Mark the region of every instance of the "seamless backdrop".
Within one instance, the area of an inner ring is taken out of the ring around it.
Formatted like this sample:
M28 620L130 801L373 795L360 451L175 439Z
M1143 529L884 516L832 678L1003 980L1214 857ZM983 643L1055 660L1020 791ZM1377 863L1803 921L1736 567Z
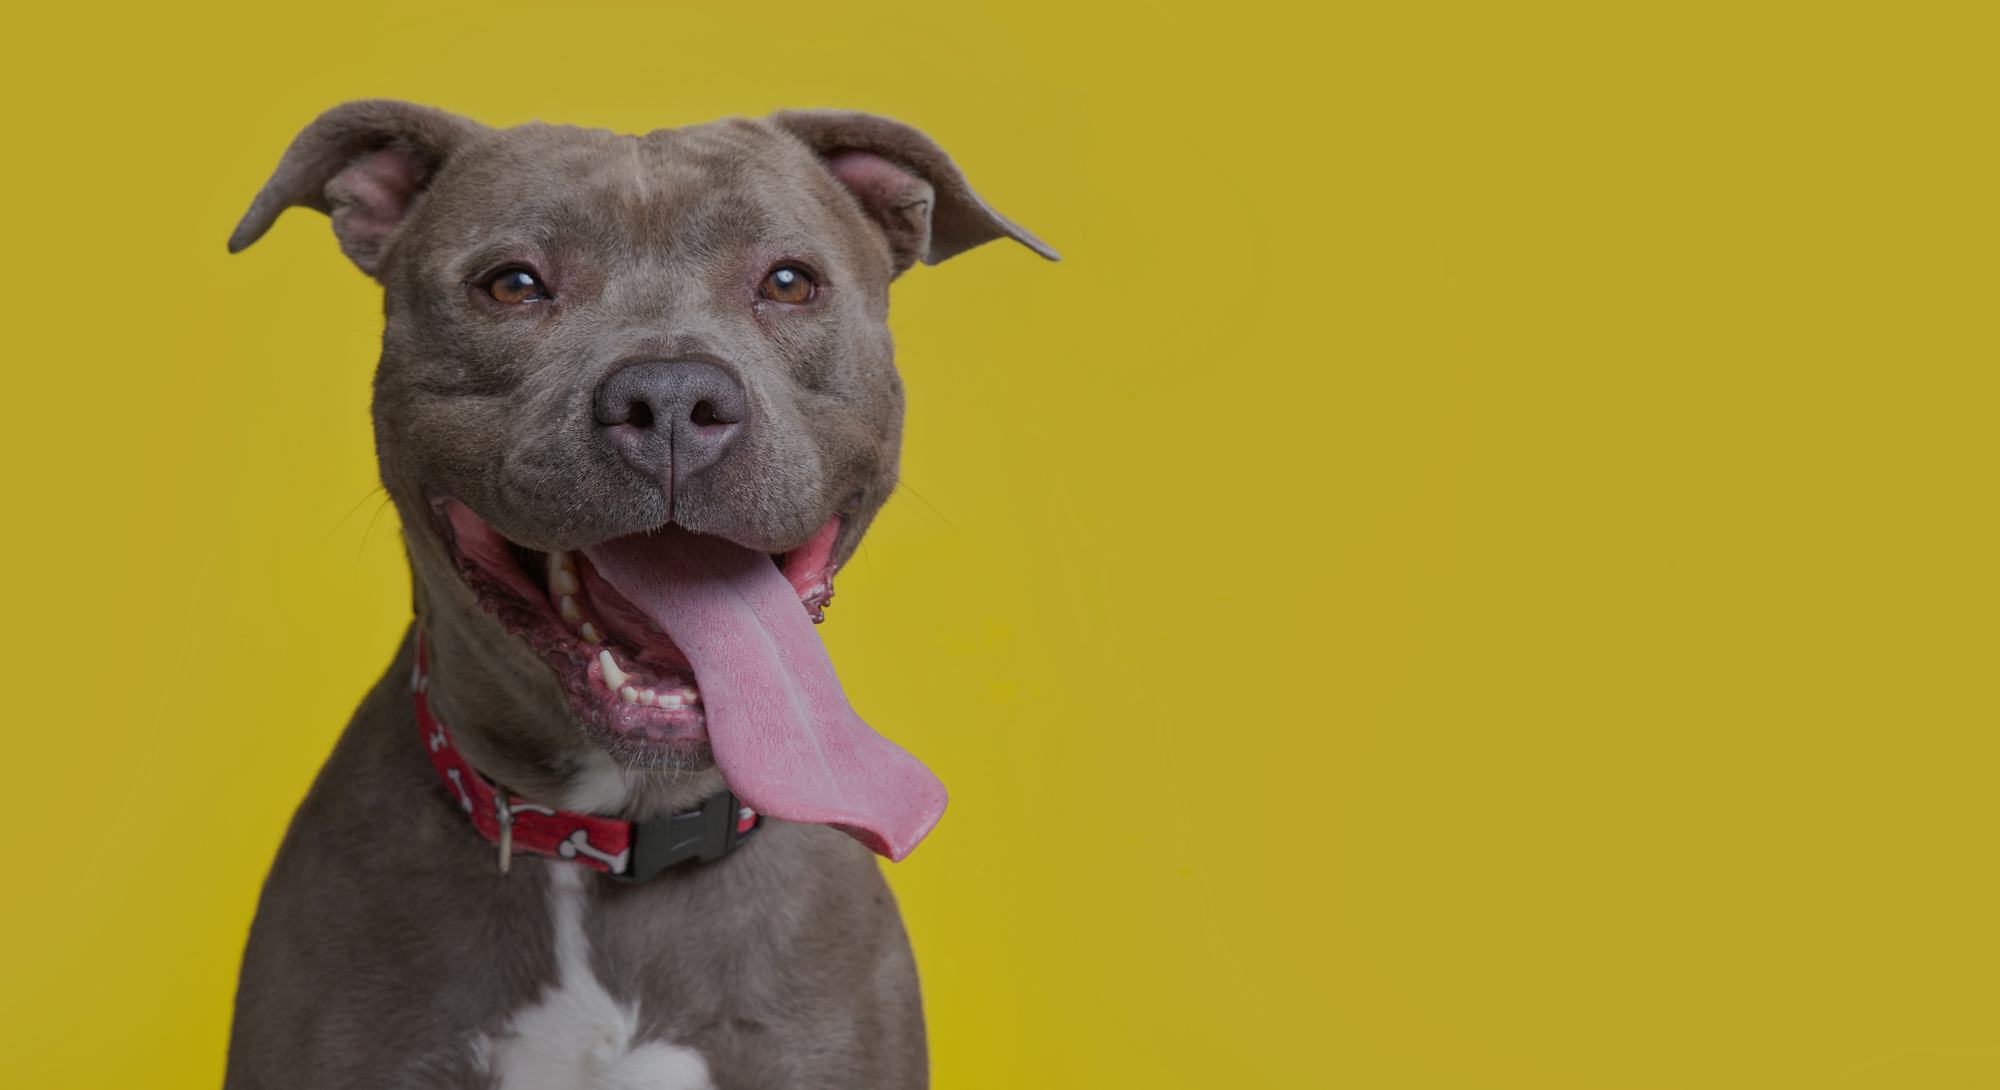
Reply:
M1965 5L984 4L376 4L15 6L5 37L5 562L12 602L1 761L8 870L0 917L0 1049L10 1086L216 1086L238 954L262 875L293 806L408 617L397 527L375 486L366 408L380 304L316 215L294 210L251 252L226 258L224 237L298 127L348 97L404 96L500 124L542 119L634 131L797 105L866 108L925 127L995 205L1066 252L1059 266L999 244L904 278L892 318L911 398L905 484L847 574L825 635L860 710L941 773L955 799L936 836L893 873L923 968L939 1087L1964 1087L2000 1085L1996 834L1993 31Z

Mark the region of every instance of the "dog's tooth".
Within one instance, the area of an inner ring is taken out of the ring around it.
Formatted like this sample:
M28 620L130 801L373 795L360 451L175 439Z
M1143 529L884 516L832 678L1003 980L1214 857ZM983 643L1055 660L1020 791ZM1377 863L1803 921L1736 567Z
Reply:
M609 650L601 650L598 659L607 689L615 693L624 686L628 676L623 670L618 667Z
M683 701L679 692L662 692L657 695L657 703L659 707L670 709L677 709L683 707Z
M593 644L600 642L602 638L595 626L589 622L584 622L579 628L579 633L584 640Z
M548 554L548 564L550 573L552 577L559 571L573 571L573 563L569 554L563 551L556 551Z
M638 699L638 692L636 688L627 684L619 690L619 694L622 700L626 703L637 703Z
M643 706L654 706L657 695L654 689L643 689L638 692L637 701Z
M564 594L559 601L559 612L563 620L573 624L578 622L581 618L581 614L572 595Z
M572 595L577 592L579 584L575 574L569 570L560 568L552 568L549 578L550 590L558 595Z

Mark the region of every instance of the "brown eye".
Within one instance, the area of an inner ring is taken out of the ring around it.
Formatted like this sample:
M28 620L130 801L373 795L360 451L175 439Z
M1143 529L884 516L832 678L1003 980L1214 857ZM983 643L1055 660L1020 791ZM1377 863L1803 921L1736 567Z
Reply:
M547 289L533 272L525 268L514 267L500 270L487 282L486 289L489 295L498 302L509 304L524 304L546 300L549 296Z
M760 287L760 294L763 298L782 303L799 304L809 301L814 296L815 282L806 271L796 266L786 265L778 268L769 273Z

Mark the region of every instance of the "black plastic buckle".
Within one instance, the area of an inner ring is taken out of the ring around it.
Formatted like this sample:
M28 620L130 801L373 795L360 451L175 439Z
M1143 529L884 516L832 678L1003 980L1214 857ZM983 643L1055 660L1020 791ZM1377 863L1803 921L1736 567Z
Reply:
M712 862L726 855L757 830L756 824L739 834L737 830L742 803L727 790L708 797L699 809L634 823L629 864L623 873L614 875L618 880L634 883L646 882L672 867L697 859Z

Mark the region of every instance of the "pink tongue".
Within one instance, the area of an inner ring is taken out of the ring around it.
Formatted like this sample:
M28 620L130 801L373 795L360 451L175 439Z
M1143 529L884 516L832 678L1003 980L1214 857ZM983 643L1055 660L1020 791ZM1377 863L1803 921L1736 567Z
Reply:
M756 810L786 821L834 825L892 860L901 860L924 838L944 812L947 794L941 782L919 761L869 728L848 704L828 656L794 588L768 556L719 539L670 528L660 533L624 537L585 551L593 566L616 590L655 621L688 656L700 692L713 754L731 790Z

